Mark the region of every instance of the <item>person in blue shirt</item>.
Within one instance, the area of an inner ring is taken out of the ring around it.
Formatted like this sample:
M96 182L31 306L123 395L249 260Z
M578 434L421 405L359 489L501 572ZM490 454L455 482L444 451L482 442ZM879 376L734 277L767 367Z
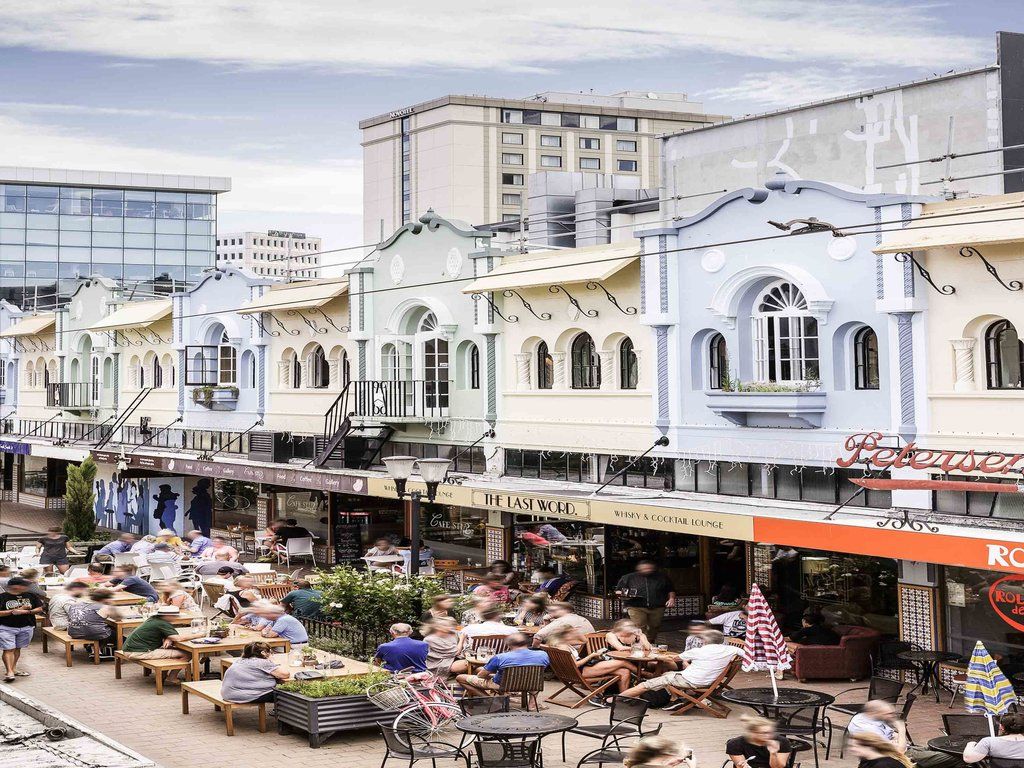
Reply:
M531 640L524 633L515 633L505 639L510 650L491 657L478 674L462 674L457 676L458 683L463 686L467 696L483 696L500 689L503 670L511 667L536 665L546 667L550 665L549 657L544 651L534 650L529 647Z
M538 590L546 593L552 597L554 597L562 586L570 580L566 576L559 575L552 567L547 566L537 569L541 579Z
M212 545L211 539L198 530L192 530L186 534L189 550L193 556L199 556Z
M128 533L124 533L117 539L110 542L95 552L94 557L102 555L111 556L128 552L132 549L137 540L134 534Z
M289 641L293 647L308 643L309 639L308 634L301 621L288 614L283 606L266 601L257 601L241 619L240 623L258 630L263 637L272 638L280 637Z
M375 655L385 669L394 672L410 669L416 672L426 671L426 663L429 647L425 641L413 639L411 636L413 629L408 623L396 623L391 626L389 632L393 639L378 646Z
M159 595L153 586L148 582L136 575L136 567L132 565L116 566L111 573L112 578L106 587L113 591L126 591L144 598L149 602L155 602L159 601Z

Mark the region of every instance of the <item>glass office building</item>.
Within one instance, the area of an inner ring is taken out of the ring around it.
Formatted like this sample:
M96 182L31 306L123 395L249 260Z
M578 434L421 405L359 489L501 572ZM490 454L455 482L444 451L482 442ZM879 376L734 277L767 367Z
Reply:
M141 182L163 182L164 186L128 186L12 181L0 174L0 297L24 309L47 309L63 303L73 293L80 279L98 274L146 292L171 292L197 280L202 271L215 264L216 218L216 194L230 188L226 180L216 179L198 186L194 177L158 176L143 174L52 172L51 177L107 180L122 177Z

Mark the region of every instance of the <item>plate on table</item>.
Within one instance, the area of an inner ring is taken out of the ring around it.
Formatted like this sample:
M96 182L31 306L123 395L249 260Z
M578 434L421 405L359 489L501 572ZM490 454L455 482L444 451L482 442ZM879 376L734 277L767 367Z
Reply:
M221 638L211 637L205 637L193 640L197 644L208 645L212 645L217 644L221 642Z

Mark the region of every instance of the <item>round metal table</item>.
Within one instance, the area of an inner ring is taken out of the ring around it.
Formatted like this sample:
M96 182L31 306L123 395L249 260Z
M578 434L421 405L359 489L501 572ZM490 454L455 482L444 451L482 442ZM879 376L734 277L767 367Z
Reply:
M932 739L928 741L927 745L929 749L958 757L962 757L967 744L973 741L977 741L983 737L977 736L940 736Z
M543 713L519 712L509 713L493 713L476 715L464 718L457 722L456 727L466 733L500 739L539 737L570 730L578 724L576 719L566 715Z
M720 693L720 698L732 703L748 706L763 716L772 719L778 719L780 710L798 710L808 708L820 708L833 704L835 697L826 693L808 689L779 687L777 697L770 686L766 687L734 689Z
M940 662L954 660L959 658L958 654L949 652L931 650L905 651L897 654L897 658L908 661L920 667L920 680L914 688L906 693L912 693L920 689L923 696L927 694L931 683L936 702L940 702L940 690L949 690L942 682L939 675L938 666Z

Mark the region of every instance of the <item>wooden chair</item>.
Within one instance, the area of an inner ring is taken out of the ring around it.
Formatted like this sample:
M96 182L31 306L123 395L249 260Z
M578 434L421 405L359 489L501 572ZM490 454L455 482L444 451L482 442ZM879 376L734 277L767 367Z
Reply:
M711 684L703 688L679 688L671 685L667 686L667 690L674 698L683 700L685 704L672 712L673 716L678 716L695 707L702 709L718 719L726 719L731 711L729 707L719 701L715 701L711 697L722 690L726 690L733 678L740 670L742 661L740 657L735 657Z
M542 644L541 649L547 653L550 661L551 669L558 682L562 684L562 688L546 698L547 701L574 709L587 704L592 697L604 694L605 690L616 683L618 678L613 676L598 680L596 687L583 678L582 674L570 652ZM566 689L580 697L579 701L571 705L556 700Z
M257 588L264 599L280 602L282 598L295 588L292 584L276 584L269 584L261 585Z
M543 691L545 667L538 665L524 665L513 667L507 667L502 671L500 687L496 695L507 698L511 695L517 693L521 695L521 705L523 709L529 711L532 703L534 710L539 711L540 709L536 696Z
M585 644L584 655L588 655L608 649L608 645L606 641L607 633L603 632L594 632L585 634Z
M440 559L434 558L434 564L435 570L438 572L455 570L459 567L460 561L456 559Z
M277 571L269 571L267 572L260 572L247 574L252 580L255 585L260 586L268 584L277 584Z
M488 650L493 654L503 653L509 650L506 635L480 635L480 636L470 636L468 647L474 654L482 650Z

